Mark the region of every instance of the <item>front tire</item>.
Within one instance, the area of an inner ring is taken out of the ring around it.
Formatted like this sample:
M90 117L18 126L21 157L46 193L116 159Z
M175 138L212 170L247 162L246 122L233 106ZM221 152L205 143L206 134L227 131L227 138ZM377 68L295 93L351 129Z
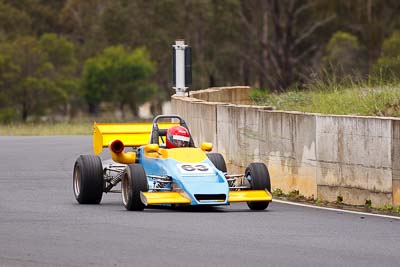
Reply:
M140 192L148 192L148 186L147 177L144 169L142 165L138 164L131 164L127 166L126 172L122 180L122 200L124 205L127 210L134 211L142 211L145 207L141 200Z
M226 173L227 171L227 169L225 161L223 157L220 153L208 153L207 156L212 163L213 163L216 168L222 172Z
M74 166L73 177L73 189L75 197L79 204L99 204L102 198L104 186L103 170L102 163L100 157L91 155L80 155L76 161Z
M265 190L271 191L271 186L269 173L267 168L265 164L263 163L252 163L246 168L245 173L245 177L249 180L251 187L251 189L256 190ZM247 202L248 207L252 210L264 210L268 207L269 203L269 201L263 201L259 202Z

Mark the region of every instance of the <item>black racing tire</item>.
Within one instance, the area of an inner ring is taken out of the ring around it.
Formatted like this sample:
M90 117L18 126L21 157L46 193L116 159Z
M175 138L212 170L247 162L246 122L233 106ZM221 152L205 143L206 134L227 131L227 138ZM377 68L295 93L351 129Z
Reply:
M223 157L220 153L208 153L207 156L209 159L214 165L217 169L225 173L227 172L227 169L225 161Z
M74 166L73 177L73 189L75 197L79 204L99 204L101 201L104 189L104 182L102 162L100 157L92 155L82 155L77 158Z
M256 190L268 190L270 193L271 189L270 176L267 168L265 164L263 163L252 163L246 168L245 172L245 176L246 178L250 178L250 181L251 189ZM248 207L252 210L264 210L268 207L269 203L269 201L261 201L256 202L247 202Z
M144 169L142 165L138 164L131 164L127 166L127 169L122 179L121 187L122 191L122 198L123 204L127 210L134 211L141 211L146 207L141 200L140 192L148 192L148 183L146 174Z

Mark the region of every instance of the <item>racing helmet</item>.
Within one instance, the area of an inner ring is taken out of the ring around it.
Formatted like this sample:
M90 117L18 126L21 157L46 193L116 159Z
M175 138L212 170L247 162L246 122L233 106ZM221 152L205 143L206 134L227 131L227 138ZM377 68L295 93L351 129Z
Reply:
M189 132L185 127L181 126L173 126L168 129L166 135L166 144L167 148L169 148L188 147L190 143L190 136Z

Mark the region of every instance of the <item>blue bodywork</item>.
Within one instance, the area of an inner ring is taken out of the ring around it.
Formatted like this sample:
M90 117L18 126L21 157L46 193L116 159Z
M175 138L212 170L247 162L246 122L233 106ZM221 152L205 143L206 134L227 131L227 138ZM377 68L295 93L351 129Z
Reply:
M226 181L224 173L217 169L208 158L198 163L188 163L180 162L172 158L152 158L145 155L143 147L140 147L137 151L137 162L142 165L148 177L149 192L151 192L156 184L155 179L148 176L157 176L170 177L172 180L172 185L170 183L166 185L166 191L171 190L171 185L172 187L172 191L182 191L191 199L191 205L228 205L229 187L228 182Z

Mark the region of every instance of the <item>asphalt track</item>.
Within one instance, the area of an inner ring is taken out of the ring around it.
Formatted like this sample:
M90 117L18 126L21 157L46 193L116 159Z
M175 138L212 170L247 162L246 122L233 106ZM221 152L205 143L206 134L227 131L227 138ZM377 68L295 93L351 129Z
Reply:
M91 154L91 137L0 137L0 266L191 266L400 266L400 220L299 207L273 202L265 212L250 212L245 204L236 204L226 207L198 210L147 209L143 212L127 212L122 205L119 194L104 195L102 205L78 205L73 197L71 176L74 162L78 154Z

